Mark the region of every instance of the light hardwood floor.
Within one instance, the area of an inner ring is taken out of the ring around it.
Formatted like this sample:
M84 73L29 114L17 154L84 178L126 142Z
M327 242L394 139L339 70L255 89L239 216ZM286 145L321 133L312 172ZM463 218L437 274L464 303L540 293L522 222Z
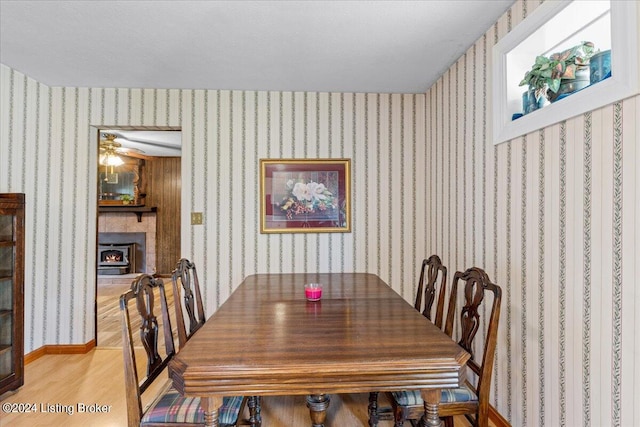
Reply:
M135 275L124 275L122 276L98 276L97 297L97 345L100 347L121 347L122 343L121 336L121 315L119 305L119 299L120 295L127 291L130 287ZM163 278L168 293L171 291L171 281Z

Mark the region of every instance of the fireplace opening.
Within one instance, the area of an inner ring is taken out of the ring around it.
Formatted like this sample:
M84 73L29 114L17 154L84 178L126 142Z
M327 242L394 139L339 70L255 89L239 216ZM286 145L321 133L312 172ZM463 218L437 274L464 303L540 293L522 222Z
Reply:
M145 243L145 233L98 233L97 270L97 275L120 275L146 272L145 251L146 247Z
M135 249L136 243L128 243L126 244L100 244L98 248L98 275L108 275L127 274L135 272L135 257L136 251Z

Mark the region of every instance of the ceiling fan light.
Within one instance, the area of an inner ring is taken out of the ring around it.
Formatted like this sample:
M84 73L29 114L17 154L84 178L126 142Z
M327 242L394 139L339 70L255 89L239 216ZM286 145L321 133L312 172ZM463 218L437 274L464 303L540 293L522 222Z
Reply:
M119 156L115 155L109 155L111 156L106 156L105 163L106 161L106 165L111 166L119 166L124 164L124 162Z

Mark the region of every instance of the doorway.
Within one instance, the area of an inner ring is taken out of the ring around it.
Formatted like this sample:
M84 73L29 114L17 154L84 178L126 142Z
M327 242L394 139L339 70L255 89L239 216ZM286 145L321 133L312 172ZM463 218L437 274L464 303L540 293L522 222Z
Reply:
M107 140L106 135L115 135L109 138L116 143L115 153L122 162L121 166L105 165L105 144L99 151L101 158L96 185L98 189L97 214L96 257L105 246L130 247L129 252L136 254L134 262L130 257L118 261L121 265L116 268L103 261L103 271L96 270L96 298L95 309L96 345L103 347L118 347L122 346L119 301L119 296L128 290L132 281L138 274L145 273L169 277L180 256L181 178L181 134L179 130L160 131L137 128L118 129L100 128L98 134L99 142ZM114 236L120 237L120 241L113 241ZM127 203L126 198L133 199Z

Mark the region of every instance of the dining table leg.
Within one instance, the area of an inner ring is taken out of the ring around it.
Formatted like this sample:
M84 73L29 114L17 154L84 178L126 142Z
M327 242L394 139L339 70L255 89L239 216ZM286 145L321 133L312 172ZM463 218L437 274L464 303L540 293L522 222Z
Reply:
M421 396L424 402L424 408L425 412L419 424L420 427L442 427L442 420L439 418L438 409L441 398L441 389L429 389L427 390L421 390Z
M219 427L218 420L219 415L218 412L223 403L223 398L216 396L210 396L201 398L201 406L204 412L204 421L206 427Z
M324 423L326 418L326 411L328 407L330 402L330 398L324 394L318 394L314 395L307 395L307 405L310 411L310 415L312 423L312 427L324 427Z

